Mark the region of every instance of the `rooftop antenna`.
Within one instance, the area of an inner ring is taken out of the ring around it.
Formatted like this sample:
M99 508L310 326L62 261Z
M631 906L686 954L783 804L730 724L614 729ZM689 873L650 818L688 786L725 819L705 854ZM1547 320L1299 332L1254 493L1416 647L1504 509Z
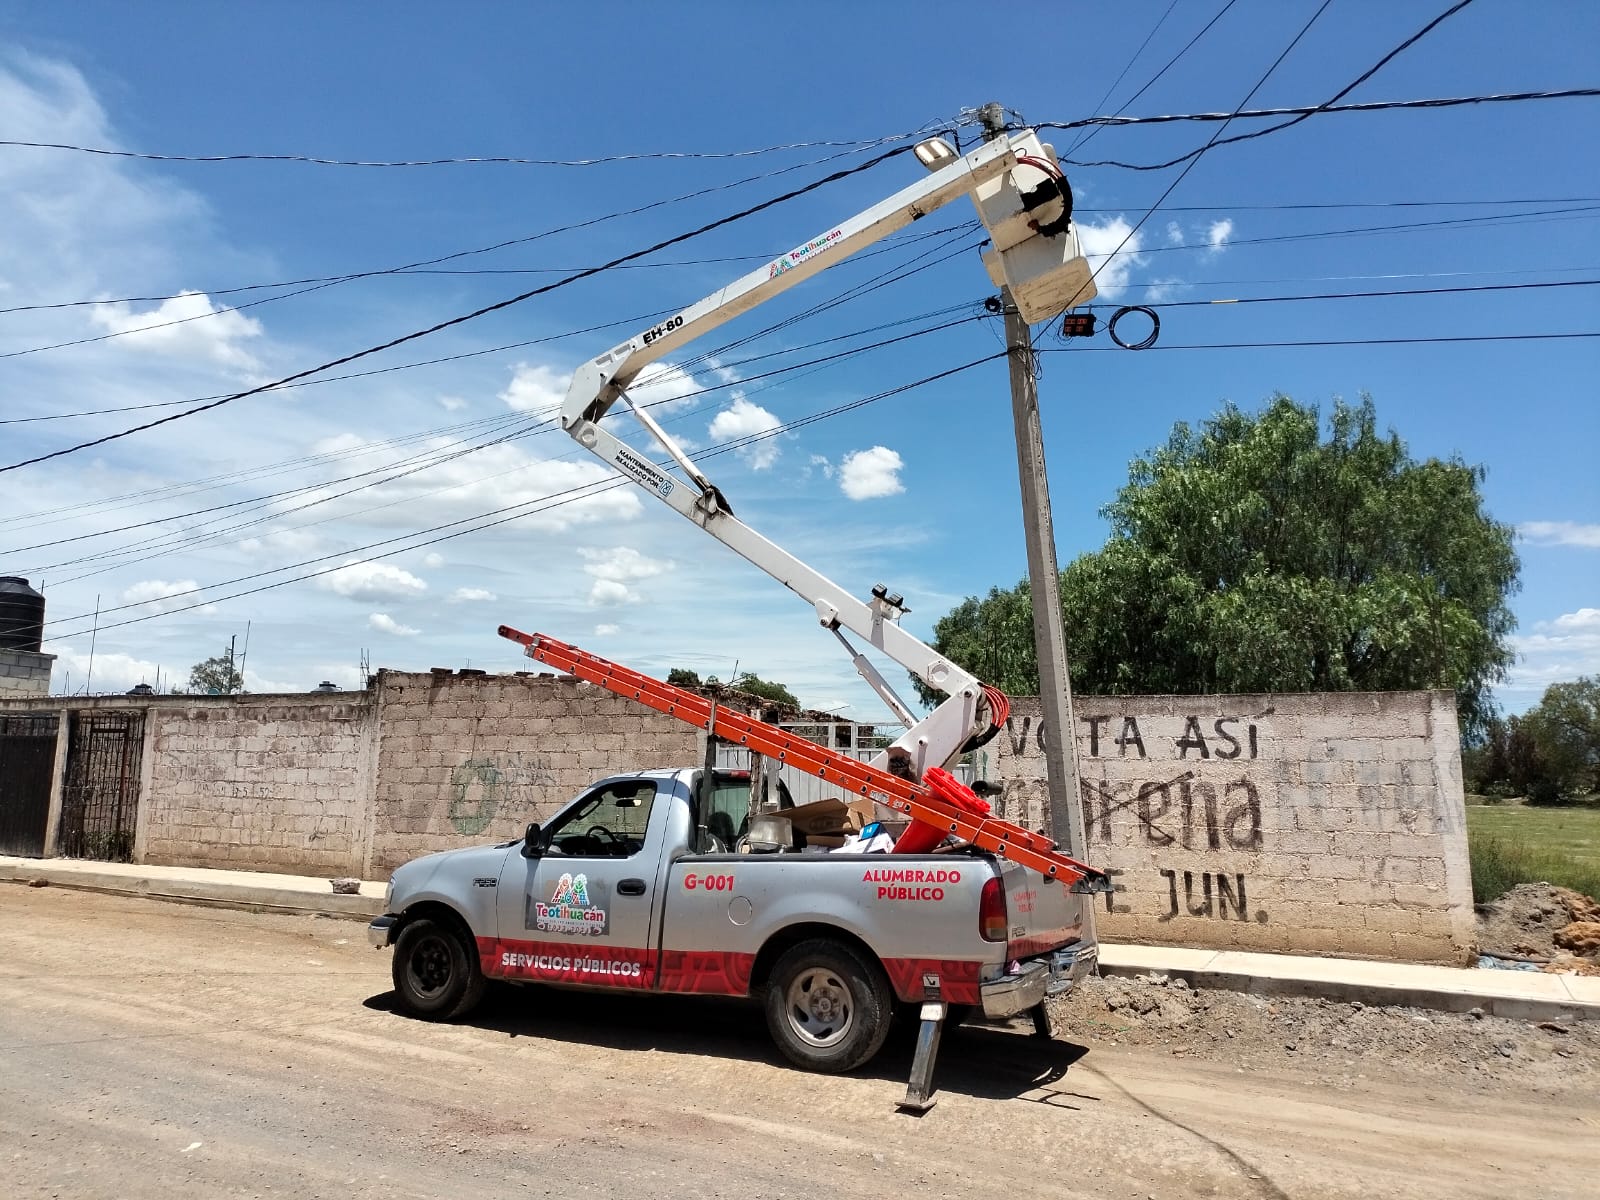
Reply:
M89 695L89 687L92 680L92 672L98 628L98 618L101 600L100 594L97 594L94 618L94 625L91 640L91 645L85 685L85 695Z

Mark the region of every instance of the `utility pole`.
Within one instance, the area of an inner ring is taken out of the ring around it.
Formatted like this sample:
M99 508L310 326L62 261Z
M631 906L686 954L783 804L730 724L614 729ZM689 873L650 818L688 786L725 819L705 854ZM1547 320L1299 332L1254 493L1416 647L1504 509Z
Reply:
M1059 589L1059 577L1036 384L1035 361L1029 325L1021 316L1008 287L1000 293L1004 316L1014 424L1030 586L1036 655L1038 659L1050 834L1069 856L1082 859L1086 849L1078 777L1074 718ZM996 103L979 110L987 141L1004 136L1004 112Z

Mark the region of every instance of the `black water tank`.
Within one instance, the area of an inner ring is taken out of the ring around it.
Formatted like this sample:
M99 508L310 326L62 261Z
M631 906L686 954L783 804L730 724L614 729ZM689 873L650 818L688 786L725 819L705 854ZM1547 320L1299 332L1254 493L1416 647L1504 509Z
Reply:
M27 580L20 577L0 577L0 649L39 652L41 647L45 605L44 597L29 586Z

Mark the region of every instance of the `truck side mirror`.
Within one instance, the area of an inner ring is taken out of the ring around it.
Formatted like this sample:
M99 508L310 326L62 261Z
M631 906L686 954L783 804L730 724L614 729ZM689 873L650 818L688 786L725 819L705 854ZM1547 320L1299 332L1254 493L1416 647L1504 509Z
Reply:
M542 856L544 848L541 841L542 830L539 822L535 821L529 823L526 829L521 853L524 858L536 858Z

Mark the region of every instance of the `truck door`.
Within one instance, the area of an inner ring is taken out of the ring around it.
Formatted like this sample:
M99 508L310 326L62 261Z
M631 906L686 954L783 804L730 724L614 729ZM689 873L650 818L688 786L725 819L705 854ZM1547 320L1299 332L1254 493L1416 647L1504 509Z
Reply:
M657 884L666 822L674 797L659 794L656 780L628 779L602 784L570 805L540 832L542 852L537 858L510 855L497 890L498 940L482 965L490 976L625 988L651 988L657 962L651 933L660 899Z

